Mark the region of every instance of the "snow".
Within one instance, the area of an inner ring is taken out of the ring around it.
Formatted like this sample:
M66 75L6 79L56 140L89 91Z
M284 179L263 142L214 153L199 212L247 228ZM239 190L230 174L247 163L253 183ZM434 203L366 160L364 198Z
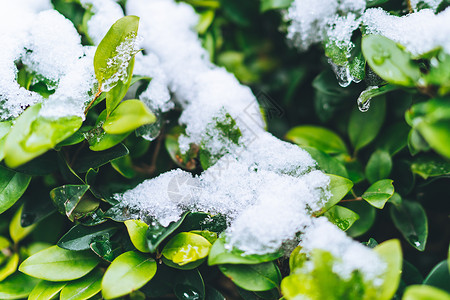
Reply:
M340 259L334 261L333 268L333 272L340 275L344 279L350 279L353 271L359 270L364 275L364 279L373 282L374 286L379 286L384 282L378 278L382 275L387 265L369 249L361 244L357 243L346 237L345 233L337 227L329 222L326 218L321 217L314 220L312 225L308 229L302 236L300 244L301 248L301 252L307 255L316 249L327 251L335 257ZM312 264L312 261L308 261L307 264ZM313 269L313 265L309 268Z
M213 154L218 154L221 158L201 174L194 177L185 171L175 170L145 181L135 188L115 196L123 206L130 208L136 218L153 218L164 226L178 220L184 211L199 211L224 215L229 225L226 231L226 248L238 249L247 254L264 254L274 252L298 239L297 234L303 231L305 248L330 250L329 235L320 235L322 228L329 230L340 249L330 249L341 263L336 265L336 272L345 277L354 270L361 270L368 279L376 278L384 270L375 253L354 241L325 219L316 220L310 216L321 208L330 195L328 188L329 177L317 170L315 161L303 150L297 146L281 141L263 130L264 126L256 99L249 88L241 85L233 75L211 64L193 28L198 19L193 9L184 3L176 3L170 0L128 0L126 12L141 16L140 33L144 38L143 45L146 52L155 53L172 92L183 109L179 122L186 127L186 136L182 137L180 147L188 150L191 143L201 145ZM224 136L217 137L217 122L231 124L227 116L231 116L242 134L237 143ZM354 8L358 1L340 3L339 7L347 9ZM369 268L361 264L362 258L374 262ZM357 261L351 263L353 250ZM318 241L307 243L313 239Z
M27 69L49 80L54 84L57 84L59 80L83 54L83 48L81 44L81 38L77 32L72 22L56 11L54 10L46 10L38 14L31 25L27 41L26 48L27 54L23 56L22 61L25 66L26 64Z
M108 0L80 0L81 5L86 9L90 10L94 15L89 19L87 23L88 31L88 35L91 40L95 45L99 44L110 28L116 21L124 16L122 9L119 4L114 1Z
M324 41L328 37L327 30L333 27L333 22L341 15L345 15L351 13L361 14L365 8L366 4L364 0L343 0L339 1L335 0L295 0L285 14L285 19L290 22L287 34L287 38L291 40L295 46L302 50L307 50L313 44Z
M446 53L450 54L450 7L436 15L431 9L424 9L414 13L405 16L399 17L392 15L378 7L377 9L368 9L363 16L363 25L366 26L368 34L379 34L397 42L403 46L414 55L420 55L440 47L442 47Z

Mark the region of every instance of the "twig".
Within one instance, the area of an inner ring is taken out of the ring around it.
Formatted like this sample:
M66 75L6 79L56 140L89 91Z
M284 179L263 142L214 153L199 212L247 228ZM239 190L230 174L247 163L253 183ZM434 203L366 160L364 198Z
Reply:
M93 104L98 98L101 95L102 91L100 85L99 88L93 100L89 103L84 112L84 115L87 115L87 113Z
M350 202L361 201L364 199L361 197L357 197L353 199L346 199L339 201L342 202Z

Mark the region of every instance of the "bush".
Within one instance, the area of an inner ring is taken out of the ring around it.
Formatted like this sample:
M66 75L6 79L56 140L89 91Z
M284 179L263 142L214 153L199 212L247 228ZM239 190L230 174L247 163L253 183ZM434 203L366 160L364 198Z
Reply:
M178 2L170 0L79 0L25 1L2 5L0 33L5 47L0 53L0 246L0 299L114 299L432 299L450 299L448 204L447 198L450 169L450 10L448 1L272 0L186 0Z

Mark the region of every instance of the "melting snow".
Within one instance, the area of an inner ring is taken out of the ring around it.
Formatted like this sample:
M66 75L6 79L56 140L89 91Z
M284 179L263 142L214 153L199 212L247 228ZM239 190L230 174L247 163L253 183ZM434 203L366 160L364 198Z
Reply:
M450 7L435 16L433 11L429 9L424 9L414 13L405 16L399 17L392 15L381 9L368 9L363 16L363 23L366 27L369 34L380 34L403 45L414 55L419 55L435 49L441 46L446 53L450 54Z

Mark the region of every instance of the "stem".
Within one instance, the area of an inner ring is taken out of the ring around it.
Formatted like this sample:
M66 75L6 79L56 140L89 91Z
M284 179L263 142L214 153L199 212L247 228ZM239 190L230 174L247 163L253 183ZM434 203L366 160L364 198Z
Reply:
M98 90L93 100L89 103L84 112L85 117L87 114L87 113L93 104L98 98L101 95L102 91L100 85L98 89Z
M361 201L363 200L362 197L357 197L353 199L346 199L339 201L342 202L350 202Z
M407 6L408 6L409 13L413 13L412 4L411 6L411 1L409 0L405 1L407 2Z

